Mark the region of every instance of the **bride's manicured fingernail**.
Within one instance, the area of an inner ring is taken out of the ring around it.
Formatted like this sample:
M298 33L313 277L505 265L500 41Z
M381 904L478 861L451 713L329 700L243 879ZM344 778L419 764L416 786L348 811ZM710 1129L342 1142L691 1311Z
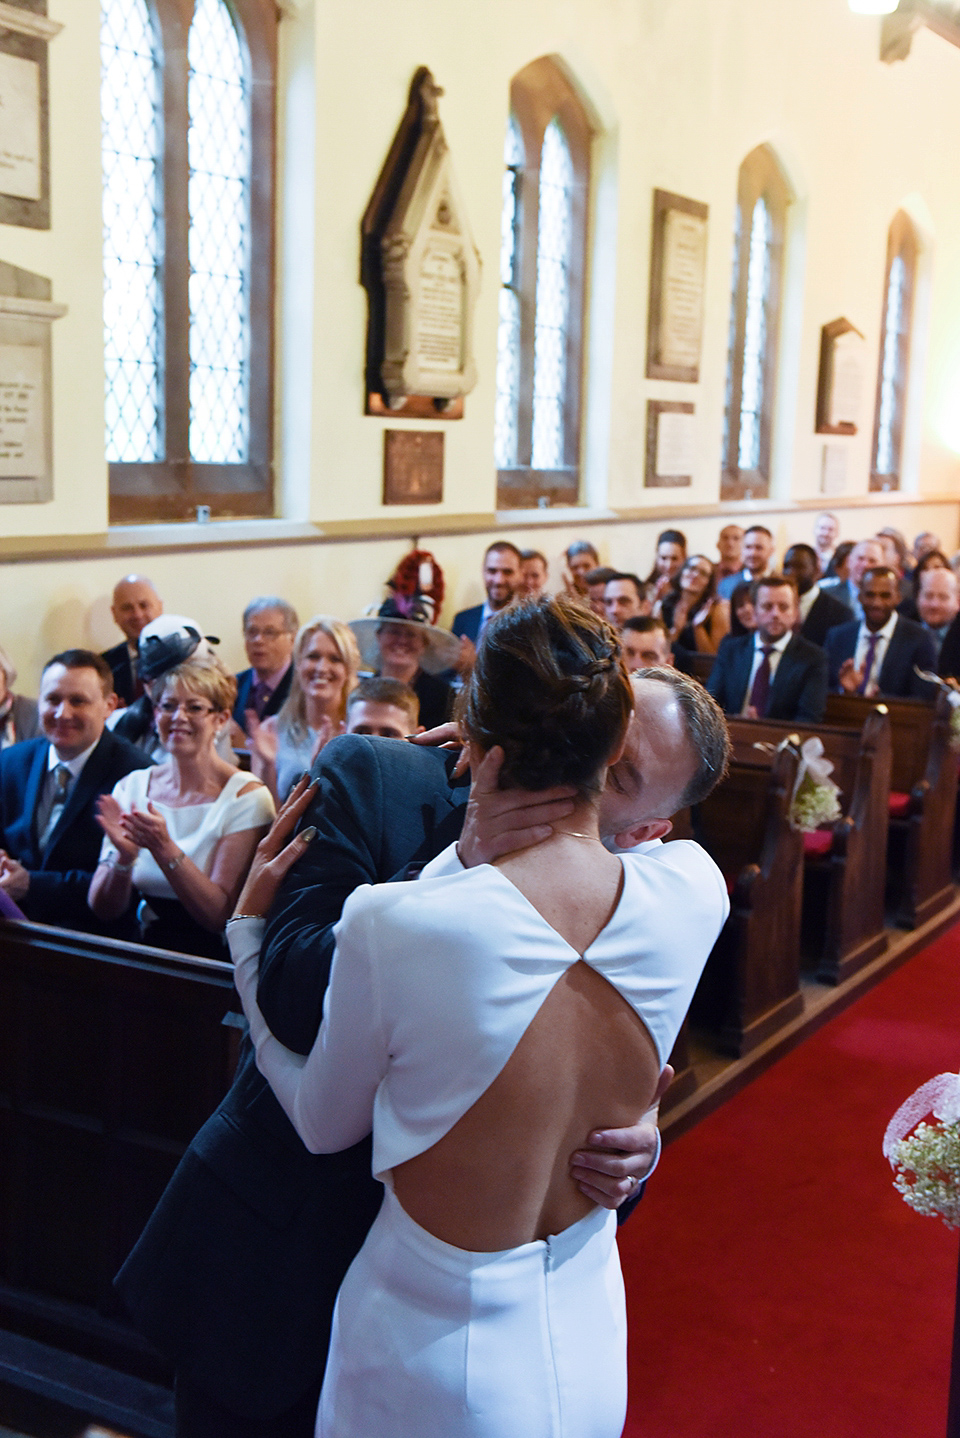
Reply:
M316 826L310 826L300 832L299 837L308 843L316 836L317 830Z

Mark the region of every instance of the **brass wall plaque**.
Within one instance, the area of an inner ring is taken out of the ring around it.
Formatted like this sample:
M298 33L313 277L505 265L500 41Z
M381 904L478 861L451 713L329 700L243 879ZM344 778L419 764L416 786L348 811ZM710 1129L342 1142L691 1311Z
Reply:
M386 430L384 434L384 467L383 504L439 504L443 497L443 474L444 436L440 431Z

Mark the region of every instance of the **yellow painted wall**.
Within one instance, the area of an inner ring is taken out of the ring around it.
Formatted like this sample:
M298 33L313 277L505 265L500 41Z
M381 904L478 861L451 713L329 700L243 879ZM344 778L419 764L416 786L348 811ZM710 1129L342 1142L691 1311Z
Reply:
M812 432L820 326L843 314L866 333L869 358L863 427L849 447L848 501L861 499L867 512L841 508L844 534L855 538L891 521L911 534L930 526L956 546L960 489L960 203L953 139L960 131L960 50L921 30L907 62L887 67L878 58L880 21L852 15L841 0L542 0L388 4L384 1L290 0L281 27L277 464L283 515L318 527L356 521L356 538L280 543L290 529L261 524L165 530L150 538L157 551L131 558L129 533L82 561L51 558L0 565L0 639L20 665L25 692L44 656L70 642L112 643L107 597L118 575L135 568L153 575L167 602L225 637L225 658L240 663L239 612L253 593L279 589L301 609L353 614L378 598L405 540L371 538L362 526L390 516L411 535L429 530L431 517L490 515L489 526L427 539L448 574L448 612L479 599L479 557L496 532L545 549L553 570L568 539L586 533L612 562L646 571L665 504L696 546L711 552L716 532L734 201L739 163L762 140L776 147L798 196L792 214L772 500L746 517L768 522L780 542L810 538L824 440ZM578 83L598 125L592 222L598 250L589 295L585 511L556 514L538 530L496 519L492 445L502 144L510 76L541 53L558 55ZM364 294L358 282L360 219L404 107L410 78L425 63L446 91L439 108L485 272L475 321L479 380L460 423L434 423L446 436L445 493L441 506L385 511L380 502L383 429L401 423L363 417ZM49 13L67 27L50 46L53 229L46 233L0 225L0 259L46 274L70 312L54 325L54 498L49 504L0 507L0 533L32 549L43 537L106 535L107 511L103 448L98 15L96 0L50 0ZM905 488L913 502L866 501L887 225L906 202L929 238L926 339L917 367ZM700 384L672 385L644 379L652 190L657 187L688 195L710 206L706 316ZM646 399L692 399L698 418L696 475L690 489L643 491L642 478ZM177 551L214 533L234 538L220 548ZM245 548L243 535L276 540Z

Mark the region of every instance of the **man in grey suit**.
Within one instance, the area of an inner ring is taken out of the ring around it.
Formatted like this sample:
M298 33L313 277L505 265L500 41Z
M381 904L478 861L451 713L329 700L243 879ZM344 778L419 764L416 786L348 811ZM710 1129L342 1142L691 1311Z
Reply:
M798 598L794 580L775 574L760 580L756 586L755 611L758 629L743 636L729 636L721 643L707 688L728 715L818 722L823 718L827 694L827 660L822 650L794 632L798 617Z

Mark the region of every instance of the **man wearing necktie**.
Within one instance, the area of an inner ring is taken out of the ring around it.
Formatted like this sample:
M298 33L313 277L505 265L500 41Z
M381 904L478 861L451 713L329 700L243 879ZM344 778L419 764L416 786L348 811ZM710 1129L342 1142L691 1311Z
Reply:
M828 630L824 645L828 657L830 686L834 691L876 697L933 699L936 690L918 677L917 670L936 671L936 659L933 641L923 626L898 615L899 585L896 573L884 565L866 570L860 584L860 600L864 617Z
M38 704L43 737L25 741L0 752L0 887L32 920L91 931L104 930L87 906L86 893L98 860L103 835L95 816L98 796L109 793L117 781L135 768L148 767L150 761L141 750L110 732L104 724L116 705L110 666L101 656L85 650L69 650L50 659L42 674Z
M819 722L826 706L827 682L826 659L822 650L795 632L798 616L798 597L794 580L776 573L760 580L755 587L756 630L743 636L729 636L721 642L707 688L727 714L749 717Z

